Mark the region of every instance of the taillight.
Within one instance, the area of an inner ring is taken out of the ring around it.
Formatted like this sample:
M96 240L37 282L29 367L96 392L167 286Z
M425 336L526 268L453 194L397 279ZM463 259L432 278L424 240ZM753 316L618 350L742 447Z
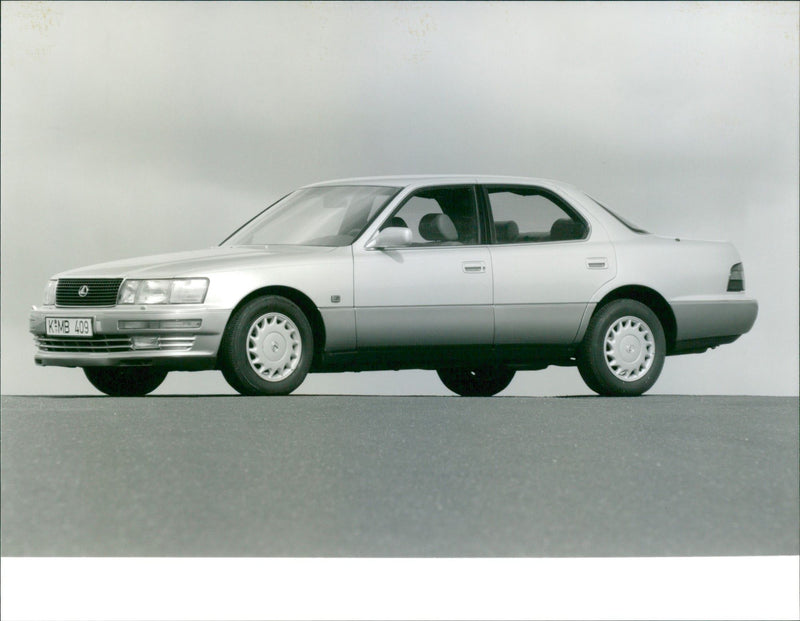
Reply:
M727 292L740 292L744 291L744 271L742 263L737 263L732 266L730 272L727 288Z

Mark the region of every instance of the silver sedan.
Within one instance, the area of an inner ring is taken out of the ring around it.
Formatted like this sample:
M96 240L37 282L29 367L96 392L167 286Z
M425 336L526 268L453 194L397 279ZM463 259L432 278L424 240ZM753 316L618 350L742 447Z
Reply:
M245 395L284 395L298 388L307 373L415 368L436 370L444 385L461 396L490 396L506 388L517 370L539 370L551 365L576 366L589 388L603 395L639 395L655 384L667 356L699 352L733 341L753 327L758 303L744 294L744 269L736 249L728 243L657 237L631 224L574 187L548 180L489 176L420 176L352 179L319 183L301 188L270 206L213 249L138 258L91 266L55 275L47 284L42 305L33 308L30 318L38 365L82 367L93 386L110 395L144 395L158 387L170 370L219 369L232 387Z

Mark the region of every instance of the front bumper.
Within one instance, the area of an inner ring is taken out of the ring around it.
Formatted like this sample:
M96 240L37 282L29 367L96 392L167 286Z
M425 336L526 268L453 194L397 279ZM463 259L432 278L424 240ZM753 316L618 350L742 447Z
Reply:
M198 370L215 368L219 345L231 311L227 309L211 309L200 306L137 306L132 308L50 307L33 307L29 319L29 330L34 336L36 346L35 363L42 366L86 367L91 366L164 366L176 370ZM78 317L91 319L94 336L90 337L48 336L46 332L46 318L65 318ZM192 327L167 327L174 321L188 321ZM123 322L137 322L136 327L126 326Z

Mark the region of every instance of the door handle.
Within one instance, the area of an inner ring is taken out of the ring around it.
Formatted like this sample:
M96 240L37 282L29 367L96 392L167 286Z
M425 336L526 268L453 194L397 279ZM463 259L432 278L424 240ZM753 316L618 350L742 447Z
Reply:
M608 269L608 261L606 257L591 257L586 259L586 267L589 269Z
M467 261L462 263L462 268L463 272L471 274L484 273L486 272L486 267L484 261Z

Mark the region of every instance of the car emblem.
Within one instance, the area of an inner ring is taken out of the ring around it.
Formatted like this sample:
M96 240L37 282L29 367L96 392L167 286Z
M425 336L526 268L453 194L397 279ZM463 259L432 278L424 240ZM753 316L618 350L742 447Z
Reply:
M81 297L85 297L87 296L89 292L89 287L86 285L82 285L78 291L78 295Z

